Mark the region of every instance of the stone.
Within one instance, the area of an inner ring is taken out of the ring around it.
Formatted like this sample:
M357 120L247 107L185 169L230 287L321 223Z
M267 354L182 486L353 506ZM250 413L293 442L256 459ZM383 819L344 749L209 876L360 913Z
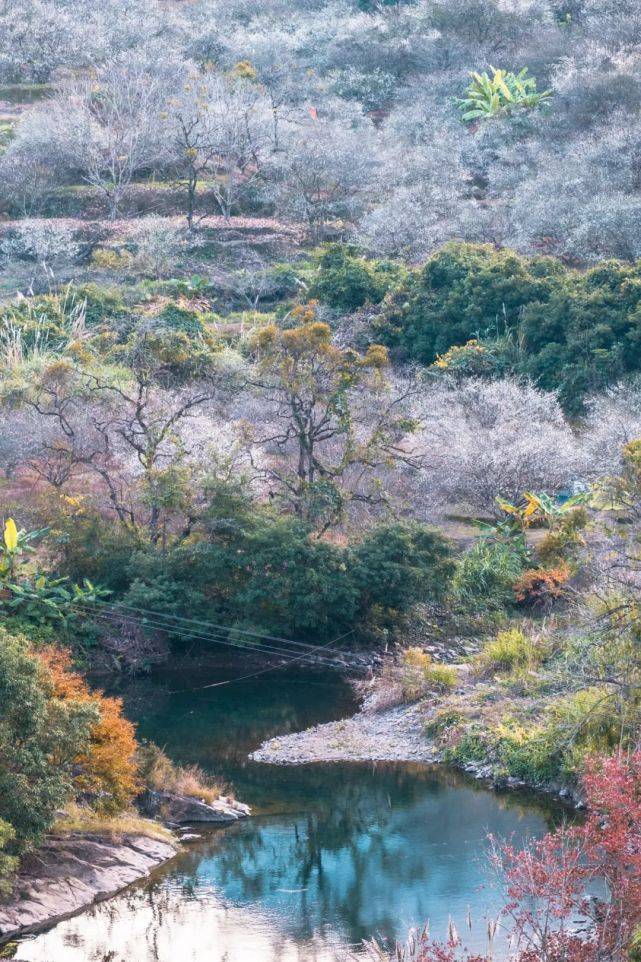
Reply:
M189 796L183 796L163 791L147 790L137 799L140 810L146 815L153 818L160 817L167 823L178 825L201 823L223 824L233 822L250 814L250 807L234 800L223 796L211 803Z
M328 723L300 732L272 739L263 744L249 756L254 761L285 765L324 761L415 761L432 764L437 758L437 749L424 735L425 708L420 702L377 712L362 711L348 719Z
M25 858L12 896L0 901L0 940L4 941L23 933L33 931L73 914L94 903L110 896L150 873L153 868L176 855L177 847L173 842L137 835L108 839L85 835L49 838L34 856Z

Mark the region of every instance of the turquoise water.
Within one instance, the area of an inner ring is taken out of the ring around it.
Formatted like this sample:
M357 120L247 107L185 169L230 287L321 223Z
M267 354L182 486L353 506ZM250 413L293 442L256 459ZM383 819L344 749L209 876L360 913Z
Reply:
M412 764L344 764L277 767L247 762L247 753L265 738L350 714L355 707L349 687L334 674L299 672L287 675L276 673L245 683L198 691L192 689L227 676L160 677L126 684L121 689L129 716L138 721L140 734L158 741L178 761L195 762L232 783L238 797L252 805L256 815L231 827L197 832L204 836L150 879L20 945L15 958L30 962L320 962L359 957L361 941L374 936L389 939L405 937L409 927L429 920L433 934L445 937L450 916L471 948L485 949L487 919L495 917L501 900L492 883L486 857L488 832L519 841L544 832L551 814L531 799L493 793L455 773ZM472 929L466 923L471 907Z

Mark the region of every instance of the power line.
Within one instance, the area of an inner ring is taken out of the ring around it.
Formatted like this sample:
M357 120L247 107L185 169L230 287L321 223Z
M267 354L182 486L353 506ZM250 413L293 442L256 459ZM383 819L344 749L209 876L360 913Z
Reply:
M209 630L220 630L226 632L233 632L251 637L272 641L303 648L313 649L317 646L286 638L265 633L219 624L213 622L187 618L178 615L157 612L139 607L126 604L122 602L111 603L105 601L104 606L118 610L125 609L154 617L168 618L183 623L205 627ZM99 604L99 602L89 602L89 604Z
M172 694L185 693L206 690L211 688L220 687L251 679L275 670L285 667L285 665L276 665L255 672L224 681L189 689L175 690L169 693ZM333 639L325 645L317 647L325 649L354 633L355 629L350 629L349 631ZM288 660L287 664L291 664L301 660L304 656L296 656Z
M344 662L329 659L318 655L317 652L326 650L329 645L353 633L355 629L352 629L326 645L316 646L307 645L305 651L292 657L292 649L267 645L250 645L243 641L235 642L220 634L220 629L215 629L208 634L148 617L142 618L113 609L93 607L94 603L86 602L82 604L70 603L70 607L80 613L89 614L93 617L112 623L114 618L119 618L127 623L142 627L149 627L177 633L190 640L201 640L247 652L264 653L296 661L307 661L311 663L333 668L344 668L348 667L352 670L367 671L365 667L356 665L346 666ZM208 623L193 620L201 626ZM162 619L162 614L155 617ZM189 618L183 620L189 623ZM230 627L228 631L236 630ZM304 646L302 642L295 643ZM257 638L262 637L254 633ZM147 614L154 615L153 611Z
M116 618L138 626L146 626L176 633L180 633L184 637L211 641L240 650L258 652L268 652L280 655L293 655L292 649L267 645L251 645L242 640L237 642L231 641L226 636L214 631L208 633L174 625L162 620L157 620L147 617L143 619L127 613L123 614L117 611L91 608L91 603L77 604L71 604L75 611L88 613L103 620L111 621ZM312 657L320 646L308 646L303 653L303 657Z

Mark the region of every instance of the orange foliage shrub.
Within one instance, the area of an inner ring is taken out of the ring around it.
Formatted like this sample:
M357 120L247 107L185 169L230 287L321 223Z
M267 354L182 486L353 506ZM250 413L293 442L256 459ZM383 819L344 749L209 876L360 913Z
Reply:
M91 692L85 680L72 669L69 655L64 651L54 647L49 647L36 652L49 673L55 696L61 699L92 703L97 708L100 718L91 728L88 751L75 760L79 771L74 780L79 792L86 792L96 796L95 808L106 814L112 814L127 807L138 790L136 754L137 747L134 725L122 715L122 703L120 699L108 697L99 692Z
M514 595L517 603L532 607L544 607L563 597L565 590L565 586L570 576L570 568L566 563L560 563L557 567L529 569L522 573L514 583Z

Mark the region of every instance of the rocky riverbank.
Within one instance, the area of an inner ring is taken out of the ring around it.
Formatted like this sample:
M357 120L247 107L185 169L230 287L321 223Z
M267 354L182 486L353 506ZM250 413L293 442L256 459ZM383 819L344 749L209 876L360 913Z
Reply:
M157 822L139 820L139 824L148 825L150 834L122 832L113 832L108 835L89 832L66 832L48 837L38 850L24 858L11 895L0 901L0 944L18 936L46 927L78 912L94 903L108 898L134 882L149 875L152 870L175 856L182 842L198 836L187 834L175 836L169 830L164 837ZM140 810L175 830L191 824L206 824L217 825L233 822L250 814L249 807L233 799L222 796L210 804L196 798L168 793L147 791L139 800Z
M435 764L443 762L443 751L425 734L425 722L434 712L433 702L424 700L378 712L361 711L351 718L319 725L304 731L270 739L249 756L254 761L279 765L295 765L318 762L363 761L390 761ZM577 809L583 808L583 801L564 785L529 785L523 780L505 776L491 764L479 762L468 762L456 766L478 781L485 781L498 790L522 789L535 791L554 796L564 803Z
M76 913L95 902L105 899L134 882L146 876L157 866L172 858L178 850L178 843L170 839L164 840L140 835L124 836L118 840L80 835L48 839L36 853L25 859L11 899L0 903L0 942L34 931Z

